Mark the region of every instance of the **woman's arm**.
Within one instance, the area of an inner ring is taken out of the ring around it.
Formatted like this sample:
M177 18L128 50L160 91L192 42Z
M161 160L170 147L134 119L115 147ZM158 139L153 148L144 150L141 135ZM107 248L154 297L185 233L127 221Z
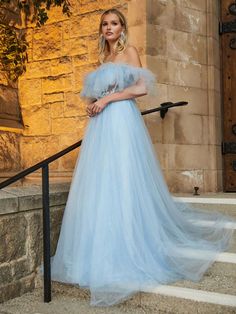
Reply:
M113 102L121 100L131 99L146 95L147 93L147 89L145 84L143 80L141 78L137 83L131 86L130 86L119 92L115 92L107 95L91 104L90 108L89 108L92 114L97 114L101 112L110 102Z

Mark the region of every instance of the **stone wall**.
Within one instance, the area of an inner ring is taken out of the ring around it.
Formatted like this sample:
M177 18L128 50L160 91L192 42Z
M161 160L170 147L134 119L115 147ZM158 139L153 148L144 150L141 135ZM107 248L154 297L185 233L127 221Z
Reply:
M147 19L146 40L146 65L156 73L158 80L159 97L154 101L158 103L165 101L176 101L185 100L189 102L189 106L170 110L163 121L156 115L146 118L153 141L157 151L170 189L176 192L192 192L194 186L199 186L201 191L216 191L222 189L221 140L221 105L220 82L219 40L218 31L219 1L213 0L180 0L172 1L148 0L146 10Z
M34 289L37 278L37 271L42 262L42 199L40 186L32 186L25 188L6 188L0 191L0 302L13 298ZM50 198L51 228L51 239L52 255L54 254L58 237L63 212L68 193L68 186L60 186L60 189L56 186L51 187Z

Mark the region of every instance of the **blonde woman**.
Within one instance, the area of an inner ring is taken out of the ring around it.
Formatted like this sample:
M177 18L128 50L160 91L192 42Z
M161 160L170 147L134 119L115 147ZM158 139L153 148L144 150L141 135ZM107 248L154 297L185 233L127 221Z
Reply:
M155 77L149 70L143 69L136 48L128 44L128 32L126 18L115 8L102 13L99 31L99 57L101 65L86 76L81 96L88 100L87 112L90 117L81 148L80 155L76 166L64 215L56 253L52 261L52 279L74 284L91 290L91 305L100 306L109 306L125 300L138 291L149 291L159 285L185 279L198 281L219 253L227 248L232 232L224 226L228 218L216 213L205 213L188 208L174 202L164 181L152 144L150 137L134 98L151 93L155 88ZM198 219L202 220L209 219L213 220L212 227L205 228L191 222Z

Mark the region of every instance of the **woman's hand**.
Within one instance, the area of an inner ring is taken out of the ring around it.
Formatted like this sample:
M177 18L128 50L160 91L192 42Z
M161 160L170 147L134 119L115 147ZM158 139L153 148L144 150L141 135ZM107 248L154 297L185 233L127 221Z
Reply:
M92 108L93 104L93 103L91 103L87 105L86 111L89 117L92 117L96 115L92 112L91 106Z
M87 106L87 112L89 116L94 116L101 112L106 106L108 104L102 99L100 99L92 103Z

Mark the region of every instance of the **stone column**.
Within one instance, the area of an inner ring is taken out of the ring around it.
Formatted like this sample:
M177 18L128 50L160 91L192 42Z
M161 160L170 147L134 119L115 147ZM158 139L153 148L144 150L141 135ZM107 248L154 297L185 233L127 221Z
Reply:
M170 110L162 122L158 117L147 118L147 122L170 189L175 192L192 192L194 186L199 186L201 192L221 190L221 168L220 145L221 136L220 99L220 84L218 24L218 12L217 1L209 0L170 1L156 0L148 0L147 5L146 52L146 65L156 73L158 82L159 95L156 99L156 106L161 101L176 101L185 100L189 102L189 106Z

